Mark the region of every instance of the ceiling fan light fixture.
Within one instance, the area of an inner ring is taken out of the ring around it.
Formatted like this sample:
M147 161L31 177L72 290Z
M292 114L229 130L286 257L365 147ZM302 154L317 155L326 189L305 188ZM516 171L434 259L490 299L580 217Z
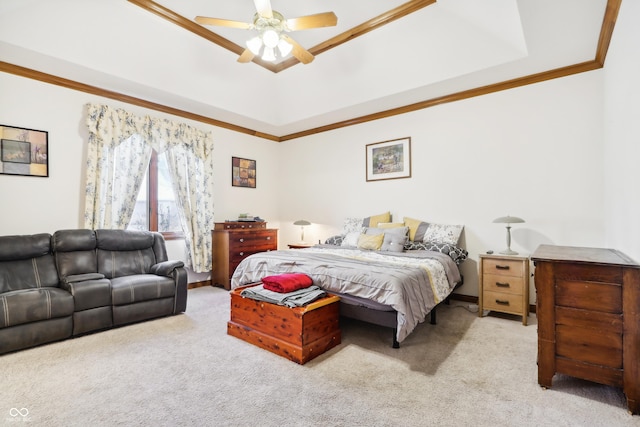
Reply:
M280 36L278 32L273 29L268 29L263 32L262 36L262 40L265 46L266 46L272 49L279 45L278 44L280 40Z
M263 60L272 62L276 60L273 47L265 46L262 58Z
M281 38L278 44L278 48L282 57L286 57L291 51L293 46L285 40Z
M263 43L260 37L256 36L256 37L249 39L246 43L247 46L250 51L255 55L259 55Z

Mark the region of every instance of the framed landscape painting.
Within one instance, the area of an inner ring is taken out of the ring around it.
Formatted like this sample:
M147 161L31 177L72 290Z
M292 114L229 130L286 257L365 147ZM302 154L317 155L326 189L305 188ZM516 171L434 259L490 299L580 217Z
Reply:
M245 159L237 157L232 157L232 186L241 187L256 188L256 160Z
M48 156L48 132L44 131L0 125L0 174L45 177L49 177Z
M398 139L374 143L366 145L366 181L372 181L393 179L406 178L411 177L411 137L406 137Z

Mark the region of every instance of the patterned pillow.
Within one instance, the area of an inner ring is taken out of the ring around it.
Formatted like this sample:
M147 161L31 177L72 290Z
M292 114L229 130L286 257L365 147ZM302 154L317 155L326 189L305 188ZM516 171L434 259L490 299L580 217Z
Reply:
M363 218L348 217L344 220L342 232L342 235L345 235L351 232L360 232L363 227Z
M341 245L343 240L343 236L341 235L334 235L336 236L332 236L326 239L324 243L328 245L334 245L339 246Z
M450 225L430 223L423 237L422 241L427 242L440 242L452 245L457 245L463 229L463 225Z
M404 250L423 250L436 251L450 256L455 263L459 264L468 258L468 253L466 250L450 244L439 242L421 242L409 241L404 246Z

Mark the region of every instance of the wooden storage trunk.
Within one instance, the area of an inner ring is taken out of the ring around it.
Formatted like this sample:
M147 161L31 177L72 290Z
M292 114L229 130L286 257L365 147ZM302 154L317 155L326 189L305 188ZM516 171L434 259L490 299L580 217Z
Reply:
M298 363L303 364L341 343L341 333L339 327L339 297L331 295L315 301L307 306L292 308L246 298L240 295L243 288L239 288L230 292L231 300L231 312L228 324L228 334L236 337Z

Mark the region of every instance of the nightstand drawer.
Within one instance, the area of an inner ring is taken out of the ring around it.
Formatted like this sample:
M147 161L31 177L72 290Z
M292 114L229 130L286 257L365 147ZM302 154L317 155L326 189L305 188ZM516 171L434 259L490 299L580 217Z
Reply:
M483 264L483 271L485 274L489 274L505 276L512 276L521 277L523 274L523 262L519 260L498 259L492 258L487 258L482 260Z
M498 292L484 291L483 296L483 308L487 310L492 310L509 313L521 314L523 311L523 299L521 295L517 295Z
M484 290L503 293L522 295L524 287L524 281L523 277L519 277L491 274L484 274L482 279L483 281Z

